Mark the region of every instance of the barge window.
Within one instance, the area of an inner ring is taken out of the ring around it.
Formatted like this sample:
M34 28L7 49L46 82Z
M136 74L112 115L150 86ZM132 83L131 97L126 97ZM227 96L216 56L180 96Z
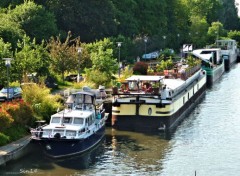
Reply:
M183 98L183 104L185 104L185 95Z
M197 90L199 90L199 84L197 84Z
M51 121L51 123L60 123L60 117L53 117Z
M83 124L83 121L85 121L81 118L74 118L74 124Z
M193 96L194 94L195 90L194 92L194 86L193 89Z

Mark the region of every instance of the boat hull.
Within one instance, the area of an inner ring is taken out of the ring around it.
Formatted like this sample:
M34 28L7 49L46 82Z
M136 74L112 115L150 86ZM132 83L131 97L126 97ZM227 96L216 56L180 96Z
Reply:
M230 55L223 55L225 56L224 59L225 70L228 71L229 71L232 65L237 62L237 54L234 54Z
M61 139L53 138L40 138L32 139L33 142L40 144L46 155L51 158L57 158L55 159L63 158L76 155L82 154L86 152L95 146L101 141L104 136L105 132L105 126L101 128L93 134L88 137L84 139L69 139L59 138Z
M224 68L224 64L220 64L222 65L218 65L217 67L212 68L206 67L202 67L202 69L206 71L207 75L207 87L211 87L214 83L215 82L222 76L225 70Z
M170 132L174 130L183 119L187 117L187 116L192 110L202 99L204 97L207 85L206 84L206 76L202 80L194 84L187 92L184 89L182 95L177 98L177 100L171 104L162 105L162 107L158 108L159 105L155 104L146 104L138 105L142 108L149 113L147 115L143 115L135 112L131 114L129 112L134 110L137 105L132 104L126 105L121 109L121 103L118 112L113 107L112 120L112 124L113 128L120 130L132 131L139 132L149 132L153 133L161 131ZM194 86L196 88L201 81L201 86L187 101L187 97L188 97L190 93L194 92ZM130 106L128 107L129 115L123 112L125 107L126 110L126 106ZM177 106L186 100L182 106L177 109ZM153 115L149 115L150 112Z

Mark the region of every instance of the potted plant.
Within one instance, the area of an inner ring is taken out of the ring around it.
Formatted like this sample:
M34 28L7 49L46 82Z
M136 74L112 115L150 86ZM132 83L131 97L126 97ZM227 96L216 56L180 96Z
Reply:
M112 86L113 84L112 89L112 94L118 94L118 88L119 90L118 85L119 84L115 81L113 81Z
M159 83L153 83L152 86L153 94L157 94L155 95L159 94L160 84L161 83L157 84Z

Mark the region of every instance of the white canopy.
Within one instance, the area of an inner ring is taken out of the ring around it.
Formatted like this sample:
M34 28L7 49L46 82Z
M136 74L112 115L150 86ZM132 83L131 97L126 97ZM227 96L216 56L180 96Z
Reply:
M134 75L126 79L128 81L159 81L163 79L165 77L161 76L157 76L143 75Z

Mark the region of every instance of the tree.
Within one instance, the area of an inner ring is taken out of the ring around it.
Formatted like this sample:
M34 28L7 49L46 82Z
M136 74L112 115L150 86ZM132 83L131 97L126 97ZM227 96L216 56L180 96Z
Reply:
M214 43L216 39L220 39L221 36L226 36L226 31L223 27L223 24L222 23L218 21L219 22L213 22L209 28L208 29L208 34L207 32L208 38L208 42L209 44Z
M53 14L45 10L43 6L35 4L32 0L27 0L22 4L18 5L13 9L8 12L9 16L9 20L14 22L18 24L21 29L25 31L27 35L31 38L35 38L38 43L40 43L43 39L47 40L48 39L52 36L57 34L58 30L57 29L55 17Z
M87 79L90 79L90 81L94 81L93 80L91 77L92 73L95 72L101 73L104 76L98 79L103 79L104 79L104 81L102 81L102 85L104 82L104 86L105 85L111 82L111 78L113 74L117 72L118 68L117 59L115 58L113 58L113 51L112 47L113 43L110 40L110 39L105 38L105 39L92 43L87 46L90 53L90 58L92 62L92 67L88 69L85 69L85 70L87 74ZM107 79L105 80L105 76ZM101 80L97 81L99 82Z
M240 44L240 31L235 31L237 30L231 31L233 30L229 31L227 35L229 39L230 38L236 40L238 44L238 48Z
M193 17L192 15L191 20L192 24L190 28L192 36L192 41L195 46L195 47L199 48L200 47L204 47L206 44L207 38L207 34L206 36L208 29L209 25L206 20L206 18L202 18L199 16L195 16Z
M76 65L78 65L78 54L76 50L76 48L80 46L80 40L78 39L74 39L77 41L73 42L71 39L70 41L71 35L70 31L64 43L62 43L59 36L55 39L54 37L51 38L48 44L48 48L50 52L51 64L51 68L55 73L63 75L62 76L62 80L64 80L64 76L65 72L70 72L73 70L77 70Z
M0 39L0 75L1 73L0 85L4 85L7 81L6 67L4 61L1 60L4 58L13 58L13 54L11 50L12 49L11 44L7 42L8 43L4 43L3 39L1 37Z
M7 9L3 9L5 10L0 11L0 35L3 40L3 41L11 43L13 49L15 49L17 47L16 42L17 41L23 37L25 33L25 31L21 29L21 26L16 22L11 20L8 13Z
M236 30L240 29L239 18L237 13L237 9L235 4L235 0L220 0L220 1L222 4L223 8L221 12L220 20L223 24L224 28L227 30Z
M53 0L49 0L46 2L41 2L37 2L46 4L47 8L55 14L57 21L57 25L64 31L70 31L76 36L81 36L81 41L86 42L91 42L97 40L103 39L105 37L111 36L116 34L116 25L114 7L111 0L103 0L79 1L71 0L65 1Z
M36 42L34 39L31 41L30 37L29 37L25 35L23 39L23 40L18 42L18 49L16 50L15 57L16 57L13 65L15 73L13 76L15 75L16 76L14 77L20 81L22 81L23 76L25 79L28 73L29 74L35 72L39 75L44 75L48 72L49 62L49 56L44 44L44 40L41 45L36 44Z

